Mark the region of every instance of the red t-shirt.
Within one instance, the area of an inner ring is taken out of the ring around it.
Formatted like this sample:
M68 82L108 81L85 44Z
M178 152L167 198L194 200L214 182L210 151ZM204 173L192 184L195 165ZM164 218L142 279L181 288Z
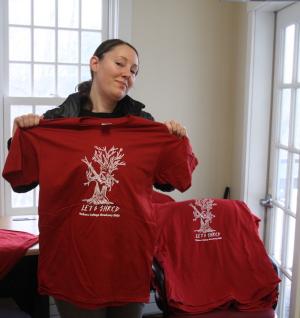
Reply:
M3 176L11 183L12 187L38 182L40 186L39 209L40 250L39 269L39 288L42 293L66 300L85 308L93 308L129 302L146 302L149 296L150 276L156 230L152 202L152 186L155 182L171 184L182 192L191 186L191 174L197 163L187 138L179 138L171 135L163 124L132 116L118 118L75 118L51 120L42 120L39 126L30 129L18 130L13 138L10 150L4 167Z
M262 242L258 235L257 226L258 218L251 213L246 204L240 201L219 199L203 199L161 204L156 206L158 221L161 227L156 250L155 257L163 269L165 276L165 284L168 303L172 310L190 313L201 313L233 304L239 311L254 311L272 307L277 299L277 292L276 288L279 281L266 252Z
M0 279L2 279L13 267L26 253L29 247L33 245L38 242L38 236L25 232L0 229Z

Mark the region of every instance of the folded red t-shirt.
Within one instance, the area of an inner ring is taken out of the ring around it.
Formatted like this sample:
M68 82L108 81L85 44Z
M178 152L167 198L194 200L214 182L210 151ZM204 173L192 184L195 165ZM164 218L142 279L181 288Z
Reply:
M33 245L38 242L38 236L25 232L0 229L0 279L2 279L13 267L26 253L29 247Z

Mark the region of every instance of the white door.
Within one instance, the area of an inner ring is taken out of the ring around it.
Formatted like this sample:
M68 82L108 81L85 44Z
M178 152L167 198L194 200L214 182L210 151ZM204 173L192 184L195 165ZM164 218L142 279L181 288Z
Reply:
M300 318L299 303L299 291L300 287L299 280L299 269L300 219L299 186L300 130L300 39L300 2L277 13L274 84L272 130L270 165L269 191L273 199L273 208L269 209L268 239L267 244L270 254L279 266L282 282L280 286L280 296L277 311L278 318Z

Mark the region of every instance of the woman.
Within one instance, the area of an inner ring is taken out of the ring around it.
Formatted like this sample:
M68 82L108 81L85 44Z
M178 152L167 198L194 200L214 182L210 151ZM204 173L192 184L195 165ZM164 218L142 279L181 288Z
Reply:
M90 65L92 80L79 84L78 88L79 92L69 96L63 104L56 108L47 112L42 116L32 114L24 115L14 118L13 135L18 127L24 128L38 125L40 118L50 119L62 117L77 117L86 116L109 117L121 117L130 114L153 120L153 117L148 113L142 110L145 106L141 103L130 98L127 94L134 84L139 68L138 51L130 44L118 39L113 39L102 42L96 50L90 61ZM172 120L165 123L172 134L179 136L186 136L186 130L182 125Z
M90 60L90 65L92 80L79 84L78 88L79 92L69 96L63 104L57 108L48 111L41 117L33 114L17 117L14 121L13 134L18 127L24 128L38 125L41 118L48 119L71 117L97 117L106 118L123 117L129 115L133 115L153 120L153 117L148 113L143 111L144 105L130 98L127 94L134 84L139 68L139 63L138 54L135 48L128 43L118 39L112 39L104 42L98 47ZM143 303L131 303L119 306L108 306L105 308L91 310L81 308L65 301L56 299L57 306L62 318L74 318L78 317L87 318L91 317L130 318L138 318L142 316ZM170 121L165 123L171 133L178 136L186 136L186 129L174 121ZM159 188L171 188L167 184Z

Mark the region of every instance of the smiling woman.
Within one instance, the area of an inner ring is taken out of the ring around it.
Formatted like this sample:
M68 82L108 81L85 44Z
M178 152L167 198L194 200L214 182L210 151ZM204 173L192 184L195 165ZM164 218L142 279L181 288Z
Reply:
M139 67L138 51L130 44L120 39L110 39L101 43L90 59L91 80L78 84L78 92L70 95L60 107L46 111L42 116L32 114L19 116L14 121L14 135L8 157L12 159L20 143L25 150L36 148L20 141L22 133L39 131L42 133L36 140L46 140L44 150L38 146L34 152L42 154L40 158L50 160L44 167L40 162L31 170L32 165L23 169L25 174L33 172L32 177L19 180L12 188L17 192L26 192L40 184L39 214L40 218L40 255L46 255L50 260L56 248L49 243L48 235L49 223L53 218L43 209L50 206L54 213L61 216L67 211L68 221L60 224L71 224L73 217L79 220L80 228L70 230L75 234L74 248L76 260L72 261L75 265L73 274L68 268L69 282L58 265L57 270L41 266L39 272L41 292L54 297L62 318L74 317L138 318L142 316L143 304L149 298L149 271L152 259L151 252L146 252L150 257L146 266L137 264L128 266L128 260L120 261L119 252L126 258L128 249L134 251L133 259L137 262L144 258L145 251L152 249L154 239L141 224L148 224L147 217L152 214L146 211L152 207L152 185L162 190L171 190L175 187L183 192L189 187L191 174L197 164L197 160L189 148L187 138L177 138L176 136L185 137L186 131L181 125L173 121L169 122L166 128L162 123L153 123L153 117L142 109L146 106L126 95L134 84ZM93 190L86 195L81 189L79 195L74 194L76 179L82 183L81 175L72 165L81 167L82 161L86 169L84 185ZM106 196L115 183L120 186L115 200L125 199L126 203L123 208L109 206L116 203ZM92 234L91 230L92 218L110 217L116 225L112 226L103 221L96 223L106 229L109 233L99 228ZM51 231L51 236L56 237L60 245L71 240L73 235L58 226L62 238ZM115 175L118 166L125 166L127 169L120 169L128 174L123 181ZM71 209L67 197L80 201L80 208ZM54 148L61 154L45 154L56 141L60 142ZM80 157L70 161L68 151L74 156L80 146ZM95 147L94 155L84 155L88 146ZM104 260L104 255L113 255L113 263ZM99 259L105 268L102 272L94 259ZM61 130L57 125L62 124L68 131L62 130L62 135L55 135ZM33 157L27 161L25 152L20 155L27 162L34 163ZM81 282L75 283L76 278L83 279L86 290L81 286ZM121 277L128 277L125 272L135 274L124 282ZM130 158L127 151L132 151L132 163L122 157ZM83 248L78 253L77 239L81 242ZM92 288L88 285L90 281L95 281L97 286ZM69 284L76 288L71 291L64 289ZM49 127L51 132L49 137L43 127ZM144 236L149 240L149 244L139 240ZM83 261L83 274L77 275ZM72 195L63 194L67 189L71 189ZM66 118L62 121L41 119ZM114 270L115 258L120 267ZM64 208L54 206L56 202L60 202ZM121 215L124 222L120 228L119 220ZM140 203L146 203L146 207L137 208ZM41 176L49 171L51 165L51 175ZM85 229L89 235L81 233L81 229ZM136 291L137 286L141 286L143 290ZM86 135L85 129L90 131L91 135ZM65 276L62 285L60 275ZM84 227L82 221L90 223ZM135 220L141 220L138 224L134 225ZM128 287L129 280L134 287ZM52 177L55 170L55 179L51 181ZM168 175L173 165L174 171ZM62 181L57 176L65 176ZM128 217L124 216L124 211L128 212ZM117 133L119 126L124 128ZM129 293L121 291L124 287ZM139 267L139 271L131 270ZM91 242L96 245L91 248ZM168 157L170 162L165 164ZM144 168L150 164L154 166ZM55 264L61 262L56 259ZM121 228L125 231L123 236ZM86 272L90 274L85 278ZM134 144L129 144L132 139ZM58 164L56 169L54 162ZM116 272L120 274L118 279Z

